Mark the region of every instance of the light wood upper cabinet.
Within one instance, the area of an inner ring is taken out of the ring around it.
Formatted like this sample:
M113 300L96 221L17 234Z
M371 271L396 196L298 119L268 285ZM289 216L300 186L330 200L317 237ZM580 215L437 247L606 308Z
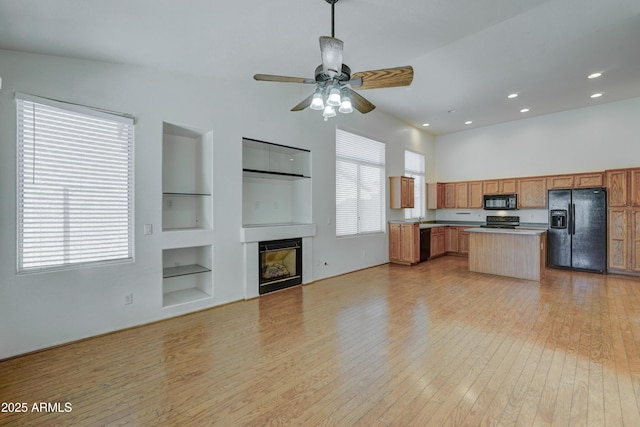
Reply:
M636 207L640 207L640 169L632 169L630 172L630 205Z
M517 193L517 179L502 179L500 180L493 180L483 181L483 194L510 194Z
M455 185L455 208L468 208L469 206L468 196L469 192L468 187L468 182L456 182Z
M483 182L479 181L475 181L473 182L469 182L468 192L469 196L469 203L468 208L483 208Z
M393 176L389 177L390 183L390 208L393 209L414 208L414 178L403 176Z
M574 175L563 175L561 176L554 176L546 178L547 189L568 189L573 188L574 182Z
M546 187L547 181L544 177L538 178L530 178L520 179L518 183L519 189L519 193L518 208L545 208L547 205L547 189Z
M498 194L499 192L499 182L496 180L492 180L490 181L483 181L483 194Z
M627 198L628 194L627 189L627 182L628 170L612 170L606 172L606 176L608 192L608 202L610 207L622 207L627 206Z
M579 188L600 187L604 186L604 173L598 172L600 173L594 173L582 174L574 175L574 188Z
M445 183L444 186L444 208L455 208L456 206L456 201L455 184L453 183Z
M511 194L516 193L518 192L517 185L517 180L515 179L504 179L506 180L501 180L499 181L500 185L500 193L503 194Z

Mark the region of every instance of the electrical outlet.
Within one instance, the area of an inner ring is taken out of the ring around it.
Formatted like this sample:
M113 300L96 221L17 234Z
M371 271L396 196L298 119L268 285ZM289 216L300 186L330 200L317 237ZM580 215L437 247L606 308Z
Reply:
M133 293L130 293L125 296L125 305L129 305L133 303Z
M166 202L166 207L168 208L172 208L173 206L173 200L171 199L167 199Z
M153 228L152 224L145 224L144 227L144 233L145 235L149 235L153 234Z

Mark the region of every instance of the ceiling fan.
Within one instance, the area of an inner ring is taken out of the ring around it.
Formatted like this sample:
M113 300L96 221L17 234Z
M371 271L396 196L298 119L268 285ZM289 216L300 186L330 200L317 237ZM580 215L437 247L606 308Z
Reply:
M254 79L260 81L309 84L316 84L315 92L309 96L291 109L291 111L300 111L309 107L315 110L322 110L325 122L329 117L337 116L336 110L341 113L351 113L354 108L364 114L373 110L375 106L352 89L356 88L361 90L368 89L397 87L410 85L413 79L413 67L407 66L360 72L351 75L351 68L342 62L343 42L335 37L334 31L335 23L335 4L339 0L325 0L331 7L332 20L331 29L331 37L320 36L320 46L322 62L315 70L315 79L264 74L255 74Z

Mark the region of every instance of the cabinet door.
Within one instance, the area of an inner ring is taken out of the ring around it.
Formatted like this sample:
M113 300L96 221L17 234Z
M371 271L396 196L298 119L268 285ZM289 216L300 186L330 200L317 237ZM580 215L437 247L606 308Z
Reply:
M415 229L418 229L418 234L419 236L419 226L416 224L401 224L401 244L400 257L401 261L405 262L410 263L416 262L416 258L417 250L419 247L419 241L416 245L415 238L416 234Z
M478 181L479 182L469 182L469 208L483 208L483 183Z
M459 253L463 254L468 255L469 251L469 233L461 230L465 229L464 228L464 227L460 227L458 231L458 247Z
M455 208L468 208L469 204L468 199L468 182L459 182L455 184Z
M445 252L451 252L456 253L459 251L458 246L458 227L446 227L445 232L446 240L446 245Z
M519 193L518 208L545 208L547 204L547 199L546 178L528 178L526 179L520 179L518 184L519 188Z
M640 210L634 209L630 211L632 225L631 242L631 251L630 266L631 270L636 272L640 272Z
M389 257L390 261L400 261L401 255L401 224L389 224Z
M455 184L453 183L448 183L444 184L445 191L444 208L455 208L456 206Z
M636 207L640 207L640 169L634 169L630 171L630 205Z
M503 194L510 194L517 193L517 183L516 179L509 179L505 180L501 180L499 181L500 187L500 193Z
M627 206L627 178L628 170L615 170L613 171L606 171L608 194L609 207L622 207Z
M435 183L427 183L426 186L427 203L426 206L427 209L435 209L439 208L438 203L438 185Z
M499 192L499 184L497 180L492 180L494 181L484 181L483 184L483 194L498 194Z
M604 184L604 173L591 173L589 174L580 174L574 176L574 188L602 187Z
M441 209L445 207L446 193L446 191L445 184L441 183L437 183L437 209Z
M628 269L628 227L628 209L614 209L609 209L608 249L609 255L608 267L611 269L626 270Z
M574 182L574 175L566 175L564 176L555 176L547 178L547 189L564 189L573 188Z
M406 177L402 176L401 179L401 208L414 208L414 178Z

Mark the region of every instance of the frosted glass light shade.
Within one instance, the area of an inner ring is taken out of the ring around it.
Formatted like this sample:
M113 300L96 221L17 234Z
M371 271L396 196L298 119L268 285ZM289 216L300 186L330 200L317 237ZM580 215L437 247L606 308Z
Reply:
M341 105L340 106L338 111L341 113L348 114L352 112L353 112L353 110L350 97L348 96L343 96Z
M330 92L326 103L330 106L334 106L335 107L340 105L341 103L341 96L340 91L337 87L333 87Z
M313 96L312 101L310 105L310 108L314 110L322 110L325 108L322 96L322 92L316 91Z
M343 42L336 38L332 37L322 36L320 40L321 55L322 59L323 72L327 73L333 76L342 73L342 64Z
M336 112L334 107L329 105L327 105L324 110L323 115L325 118L334 117L335 117L337 113Z

